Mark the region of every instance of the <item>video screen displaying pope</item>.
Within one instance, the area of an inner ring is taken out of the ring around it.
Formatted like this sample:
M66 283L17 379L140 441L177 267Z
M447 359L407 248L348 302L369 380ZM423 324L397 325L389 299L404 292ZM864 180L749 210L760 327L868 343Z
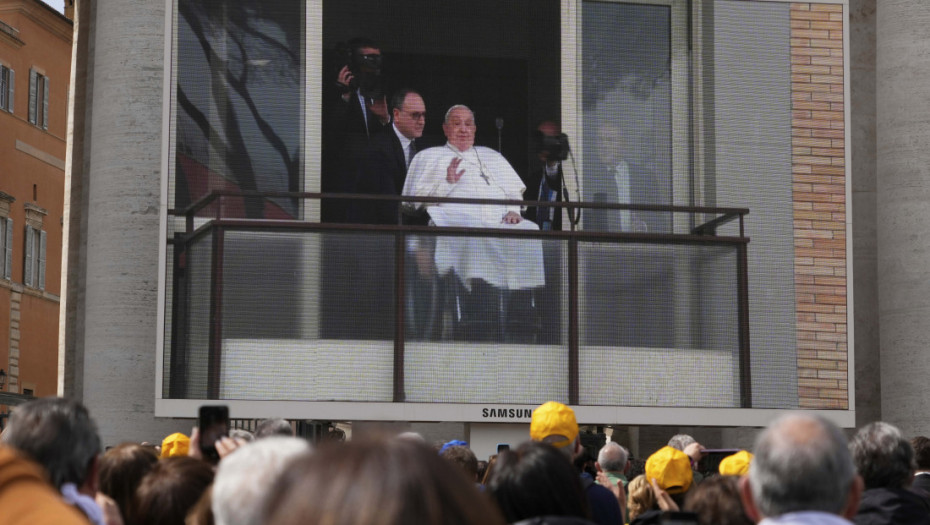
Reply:
M504 157L493 149L474 145L476 126L473 112L465 105L454 105L447 111L442 128L448 141L445 145L426 149L416 154L409 167L403 191L403 195L441 197L522 200L525 187L521 179ZM442 274L452 269L467 287L471 279L481 279L496 287L512 290L544 286L541 240L480 237L445 237L437 239L435 258L436 268ZM520 216L520 205L445 203L425 203L432 225L447 226L494 228L539 229L535 223Z

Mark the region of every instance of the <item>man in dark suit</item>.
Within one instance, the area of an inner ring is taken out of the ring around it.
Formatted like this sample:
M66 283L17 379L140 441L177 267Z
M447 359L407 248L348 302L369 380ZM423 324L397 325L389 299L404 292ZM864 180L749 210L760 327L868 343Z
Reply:
M321 191L325 193L347 193L354 191L358 160L364 153L371 139L389 128L390 119L381 81L382 62L380 49L368 38L355 38L336 50L336 55L344 64L338 72L335 81L325 86L322 120L323 127ZM347 218L349 200L331 199L322 203L321 219L325 222L344 222Z
M354 191L360 193L383 195L400 195L404 185L408 165L416 152L423 148L420 142L425 125L426 110L424 101L419 93L408 89L401 89L392 96L391 103L393 123L386 131L373 137L360 163ZM398 224L398 202L386 202L360 201L354 204L350 213L350 221L372 224Z

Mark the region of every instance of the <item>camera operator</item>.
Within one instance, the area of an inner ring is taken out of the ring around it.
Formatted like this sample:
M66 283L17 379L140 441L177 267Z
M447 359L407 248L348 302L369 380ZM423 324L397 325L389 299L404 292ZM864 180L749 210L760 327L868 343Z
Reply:
M566 159L568 154L568 142L566 136L560 132L559 125L551 121L544 121L536 128L535 137L537 155L540 161L540 166L529 173L526 183L528 190L525 195L528 200L533 200L549 202L559 202L563 201L562 192L562 161ZM561 230L562 209L553 207L527 207L525 217L539 224L541 230Z
M334 54L336 65L335 79L326 82L322 118L323 146L321 191L325 193L345 193L354 191L357 163L366 149L370 138L388 128L390 121L383 85L382 70L382 57L380 48L370 39L360 37L337 45ZM322 221L327 222L345 222L350 201L332 199L322 203Z

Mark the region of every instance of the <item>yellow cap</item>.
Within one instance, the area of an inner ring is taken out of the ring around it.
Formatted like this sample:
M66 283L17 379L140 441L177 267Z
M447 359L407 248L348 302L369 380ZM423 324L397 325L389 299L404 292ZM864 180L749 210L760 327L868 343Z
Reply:
M690 488L693 478L689 457L681 451L671 447L665 446L654 453L647 459L645 470L647 480L655 479L659 487L671 494L677 494L685 492Z
M182 433L175 433L164 438L161 447L161 458L175 457L180 456L187 456L190 445L190 438Z
M741 476L748 473L749 467L754 455L744 449L723 459L720 463L718 469L721 475Z
M532 414L530 430L530 438L535 441L542 441L551 436L563 436L567 439L548 443L554 446L560 448L572 443L578 435L579 430L574 411L566 405L553 401L549 401L535 409Z

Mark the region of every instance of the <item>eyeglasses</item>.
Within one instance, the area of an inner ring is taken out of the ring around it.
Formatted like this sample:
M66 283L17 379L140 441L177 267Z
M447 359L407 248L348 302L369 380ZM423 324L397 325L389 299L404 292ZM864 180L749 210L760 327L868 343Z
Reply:
M425 120L426 114L425 112L408 112L404 111L404 113L408 114L411 118L412 119L417 121L423 119Z

